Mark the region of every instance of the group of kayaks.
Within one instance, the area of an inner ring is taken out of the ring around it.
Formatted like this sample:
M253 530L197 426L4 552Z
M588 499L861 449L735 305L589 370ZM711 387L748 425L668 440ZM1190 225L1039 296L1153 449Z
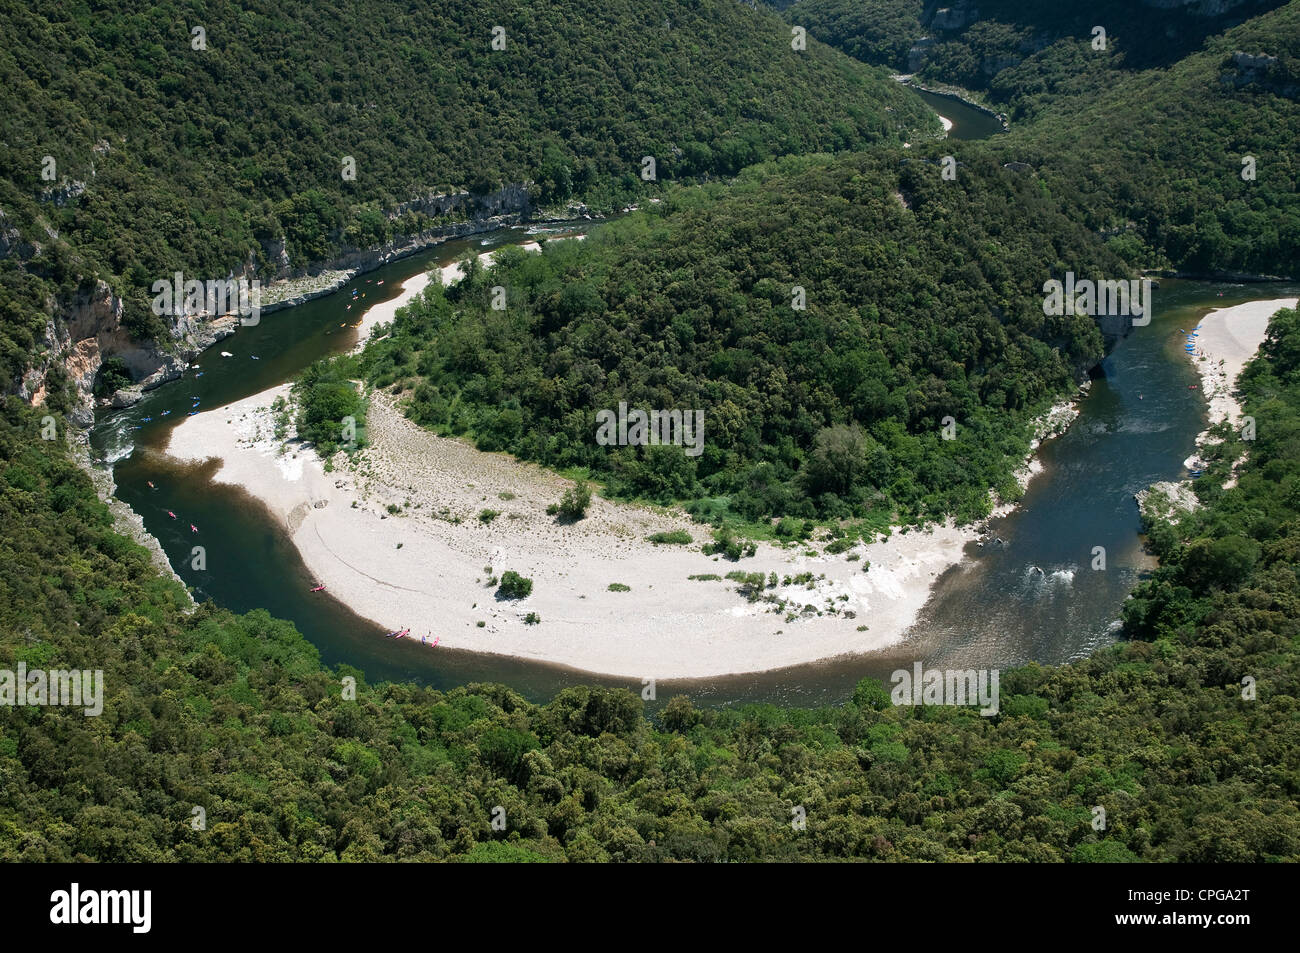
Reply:
M197 409L200 403L200 399L192 396L191 398L192 402L191 409L186 416L196 416L199 412ZM142 424L153 422L153 416L146 416L141 419ZM160 418L170 415L172 411L170 409L162 411L159 415ZM131 428L136 431L142 429L141 425L137 425Z
M165 511L169 517L174 520L179 519L174 512L170 510ZM157 490L156 485L151 481L145 481L151 490ZM197 534L198 530L195 524L191 523L190 528L193 533Z
M409 627L386 633L385 638L401 639L409 636L411 629ZM427 634L420 639L421 644L432 647L437 646L440 640L440 636L434 638L432 642L429 641L429 637Z

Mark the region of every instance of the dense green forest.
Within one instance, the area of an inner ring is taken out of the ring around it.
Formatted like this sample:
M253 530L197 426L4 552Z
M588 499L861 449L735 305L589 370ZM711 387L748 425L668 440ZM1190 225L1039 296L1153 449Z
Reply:
M544 206L579 198L605 208L644 191L642 157L655 156L657 181L730 174L767 157L902 141L916 130L938 133L935 117L878 71L815 43L800 53L790 49L790 31L776 15L723 0L685 3L577 0L544 3L516 0L487 9L449 2L412 6L391 0L347 4L274 0L198 10L174 1L136 12L127 4L3 5L0 34L22 40L0 46L0 85L4 91L0 146L0 232L10 230L3 279L17 343L10 353L29 353L47 319L46 292L70 293L79 281L98 275L129 295L131 328L141 337L168 337L145 306L149 284L175 270L215 278L252 264L264 277L274 272L279 241L296 267L444 224L454 216L398 207L437 192L490 192L507 183L533 182L532 201ZM0 389L6 391L19 367L6 359ZM504 27L505 49L492 49L494 26ZM347 157L355 159L355 178L343 177Z
M1199 50L1208 38L1286 4L1288 0L1246 0L1216 11L1201 5L1151 4L1133 0L985 0L938 5L917 0L801 0L797 3L773 3L791 23L804 25L810 35L863 61L916 75L922 82L959 86L1007 109L1014 120L1026 119L1053 105L1063 106L1104 90L1118 78L1165 67Z
M866 680L842 706L812 710L757 706L705 711L678 697L650 719L632 691L574 687L539 706L500 686L474 685L443 693L404 684L366 685L358 672L321 670L315 650L288 624L259 611L240 617L206 604L188 615L180 587L160 577L141 548L113 531L109 516L60 442L39 440L39 419L11 397L0 421L0 522L0 665L102 667L107 685L104 715L92 719L69 709L0 708L0 860L288 860L455 859L471 861L831 859L1262 861L1300 858L1300 762L1296 699L1300 692L1300 314L1285 312L1244 380L1245 407L1258 421L1258 440L1225 444L1221 461L1196 485L1206 507L1159 531L1165 566L1139 589L1128 613L1131 639L1057 670L1031 666L1003 674L1001 712L986 719L972 709L891 706L884 687ZM1251 453L1235 490L1216 488L1238 449ZM356 701L342 698L344 675L359 679ZM1097 805L1107 812L1104 832L1091 825ZM804 830L790 822L796 806L807 812ZM191 824L196 806L207 812L203 831ZM502 808L507 830L490 826Z
M1063 270L1122 276L1126 267L1094 237L1076 228L1035 180L982 160L961 167L957 182L942 180L938 163L880 155L790 159L748 171L726 187L671 190L659 207L601 228L586 242L550 242L542 255L506 253L488 273L478 268L446 290L436 287L401 312L390 335L369 345L362 366L373 384L407 394L409 416L444 433L472 435L483 450L504 450L557 467L585 467L607 481L611 495L664 501L699 500L698 512L755 520L775 516L939 518L949 512L968 519L988 514L990 487L1018 499L1011 473L1028 452L1028 420L1102 357L1103 338L1091 316L1044 317L1042 283ZM704 453L691 457L679 447L609 447L595 442L596 412L624 402L631 408L703 410ZM493 287L506 288L506 310L492 308Z
M1114 80L1100 96L1081 100L1071 108L1051 111L1007 136L984 143L995 155L1031 163L1054 193L1068 194L1083 211L1082 224L1109 237L1111 248L1139 266L1170 266L1193 273L1240 272L1289 276L1300 274L1300 161L1295 146L1300 120L1300 3L1294 3L1207 41L1205 49L1163 70ZM1255 68L1241 65L1236 53L1273 58L1271 65Z
M367 0L355 5L252 2L209 12L170 2L139 12L86 3L0 9L5 108L0 164L0 665L104 670L105 712L0 705L0 860L822 860L1263 861L1300 859L1300 314L1282 311L1240 385L1257 439L1222 430L1194 512L1147 528L1162 565L1126 603L1124 640L1072 665L1003 671L1000 714L933 706L899 708L870 680L838 707L704 709L681 697L648 714L635 691L578 686L536 705L504 686L369 685L356 669L329 670L289 621L192 603L113 522L66 443L42 438L42 414L64 421L73 404L57 362L39 411L12 395L61 304L96 277L128 295L128 328L139 337L168 337L142 304L148 282L175 269L221 275L246 263L267 274L280 238L295 265L450 221L395 208L421 194L531 180L535 205L661 200L579 242L548 242L540 256L511 251L450 289L431 288L358 358L316 367L298 382L301 431L325 442L342 413L365 421L353 374L399 394L420 423L557 467L590 471L616 496L689 501L702 519L976 517L987 511L989 487L1014 498L1011 469L1028 447L1027 422L1099 359L1104 341L1092 319L1043 317L1041 283L1067 270L1118 277L1141 267L1296 274L1300 243L1296 142L1300 7L1257 3L1213 19L1122 4L980 2L981 20L936 34L921 77L962 83L1014 114L1012 133L984 143L934 142L935 119L879 67L898 70L919 36L922 3L801 0L779 15L729 1L511 3L491 9ZM705 411L704 454L596 446L594 412L619 405ZM1094 56L1087 43L1098 10L1113 45ZM662 189L639 180L642 155L657 160ZM809 26L809 50L790 50L792 23ZM939 159L959 159L957 181L941 180ZM506 27L506 49L491 50L492 26ZM343 156L357 158L356 180L339 175ZM490 307L494 285L507 289L506 310ZM1236 487L1221 487L1243 453Z
M1197 274L1241 272L1295 277L1300 259L1300 172L1295 153L1295 129L1300 126L1300 3L1269 2L1239 6L1221 18L1174 10L1153 11L1131 3L979 3L980 19L965 28L939 32L919 79L965 86L1012 114L1011 134L985 142L931 148L990 155L1030 165L1052 190L1078 207L1080 224L1110 238L1113 249L1136 267L1173 268ZM899 51L925 32L915 19L920 3L857 4L838 0L804 0L785 11L791 22L807 23L810 34L869 62L891 62L881 46ZM1093 50L1091 26L1107 25L1107 49ZM1244 180L1242 159L1255 157L1255 178ZM1271 7L1279 7L1217 34L1224 26Z

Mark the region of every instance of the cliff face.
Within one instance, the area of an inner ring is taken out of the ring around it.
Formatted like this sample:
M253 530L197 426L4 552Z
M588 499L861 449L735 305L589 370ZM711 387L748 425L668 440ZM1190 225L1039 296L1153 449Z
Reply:
M1300 100L1300 82L1285 69L1277 57L1263 53L1249 53L1238 50L1224 62L1220 80L1223 85L1234 88L1259 88L1294 101Z
M71 300L47 302L47 310L52 314L37 350L41 356L23 376L17 394L34 406L42 406L47 395L47 376L53 367L60 366L74 386L78 399L72 422L84 427L93 421L93 394L96 378L104 360L110 356L119 357L137 381L151 381L168 373L170 357L154 343L133 341L122 324L123 302L105 282L99 281L92 288L80 290Z
M45 308L51 316L30 367L18 386L17 394L35 407L45 403L49 371L59 366L73 384L78 399L71 420L80 427L90 427L96 406L126 407L139 400L145 391L181 376L192 359L214 343L238 332L239 316L201 313L170 318L170 341L136 341L123 325L124 302L105 281L98 281L67 299L50 299ZM523 221L531 209L527 183L518 183L481 196L468 193L432 194L403 203L388 214L393 220L413 210L431 216L463 214L465 221L400 237L378 248L346 248L332 260L296 264L291 261L281 240L262 250L276 267L276 278L262 288L262 314L292 306L333 291L357 275L447 240ZM94 392L99 372L108 358L118 358L131 376L133 383L97 400ZM30 257L32 250L0 215L0 256ZM252 254L230 277L252 279L257 277Z

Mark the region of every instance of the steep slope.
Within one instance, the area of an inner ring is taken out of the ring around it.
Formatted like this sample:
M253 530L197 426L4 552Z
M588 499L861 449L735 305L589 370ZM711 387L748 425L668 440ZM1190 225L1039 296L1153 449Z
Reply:
M917 75L924 81L953 84L985 96L1016 119L1024 119L1045 107L1100 90L1116 78L1142 70L1166 66L1200 49L1207 38L1284 4L1288 0L1136 0L956 0L950 3L896 0L863 3L856 0L801 0L784 8L788 21L804 25L811 35L859 59ZM1097 26L1104 30L1104 46L1094 46Z
M1165 68L1115 80L1102 93L1044 113L1037 121L1012 130L1012 135L982 145L995 155L1032 164L1054 193L1066 195L1085 212L1081 222L1110 236L1111 247L1134 263L1204 274L1245 272L1290 276L1300 274L1300 167L1294 147L1300 134L1300 3L1294 3L1207 40L1204 50Z

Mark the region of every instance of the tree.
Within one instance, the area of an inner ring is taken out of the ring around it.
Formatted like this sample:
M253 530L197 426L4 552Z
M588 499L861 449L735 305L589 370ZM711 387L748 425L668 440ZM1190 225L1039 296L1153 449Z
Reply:
M530 595L534 583L530 578L524 577L512 570L507 570L502 574L497 594L499 598L510 599L522 599Z
M587 482L583 480L566 490L558 504L555 504L555 511L562 521L572 522L584 518L592 496L591 490Z
M867 466L868 454L875 444L858 425L836 424L818 431L806 467L806 481L810 493L832 492L842 497L848 497Z

